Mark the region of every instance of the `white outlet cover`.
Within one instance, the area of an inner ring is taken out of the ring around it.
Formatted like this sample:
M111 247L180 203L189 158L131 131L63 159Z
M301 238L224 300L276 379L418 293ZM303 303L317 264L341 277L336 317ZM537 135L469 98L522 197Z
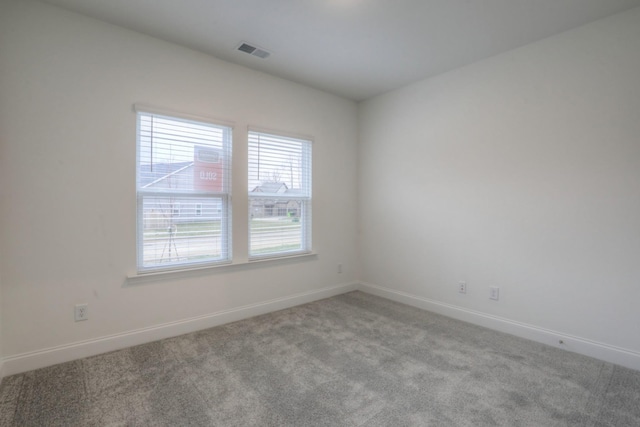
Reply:
M490 287L490 294L489 298L493 300L499 300L499 288L497 287Z
M76 304L74 308L74 319L77 323L77 321L81 321L88 320L88 304Z

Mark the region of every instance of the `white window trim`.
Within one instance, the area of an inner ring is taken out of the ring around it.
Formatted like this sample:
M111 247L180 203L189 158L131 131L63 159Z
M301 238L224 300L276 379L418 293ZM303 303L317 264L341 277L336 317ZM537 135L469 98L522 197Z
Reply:
M145 272L139 272L127 275L125 281L125 285L131 286L164 280L170 280L182 278L209 274L218 272L238 270L245 270L261 266L272 264L284 264L302 262L313 259L318 258L318 253L313 251L308 253L299 253L286 256L247 260L243 261L222 263L221 264L192 267L178 268Z
M199 115L173 110L155 107L143 104L133 104L133 111L136 113L146 113L178 118L180 119L197 121L210 123L216 125L228 127L233 130L236 124L235 122L224 119L206 115Z
M309 143L309 158L306 163L309 170L309 196L302 196L294 194L289 195L283 194L276 197L270 195L262 196L248 192L248 204L250 209L252 199L271 198L283 200L297 200L304 199L307 203L300 208L303 209L310 209L308 215L305 213L304 229L301 234L301 245L303 249L299 249L254 255L250 255L251 241L251 235L250 226L251 216L249 215L247 226L247 240L248 258L249 262L256 261L264 261L274 259L286 258L299 255L302 256L315 253L313 249L312 230L312 225L313 175L313 152L314 138L309 135L286 131L276 130L271 128L249 125L247 128L247 145L249 140L249 134L253 132L263 134L292 139L299 140ZM301 218L304 214L300 213Z
M252 132L268 134L288 138L304 140L310 142L313 146L314 142L314 137L307 134L281 130L267 127L263 127L259 126L249 125L247 128L247 133Z
M135 113L136 125L136 196L137 200L136 207L136 258L137 276L174 273L196 269L206 269L231 263L233 254L232 223L232 201L233 141L234 122L222 119L218 119L203 115L197 115L135 103L132 108ZM177 195L175 196L198 195L195 191L185 192L161 191L148 192L143 189L138 189L138 169L140 160L139 113L163 116L173 118L206 123L229 128L231 132L231 137L229 141L228 153L229 157L228 162L230 183L226 193L206 193L207 196L216 197L222 197L226 199L222 204L227 206L226 223L222 230L221 238L226 242L225 252L227 256L224 260L176 263L165 267L159 266L143 267L142 233L144 229L143 218L141 214L143 196L151 193L166 196Z

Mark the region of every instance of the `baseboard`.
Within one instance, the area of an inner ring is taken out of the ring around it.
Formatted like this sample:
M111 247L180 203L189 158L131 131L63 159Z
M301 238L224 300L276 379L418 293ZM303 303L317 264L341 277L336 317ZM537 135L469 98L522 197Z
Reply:
M358 289L358 283L350 283L297 294L196 317L98 338L59 346L42 350L5 357L0 365L4 370L4 375L10 375L104 353L128 347L176 336L260 315L334 296Z
M311 302L355 290L359 290L388 299L464 321L591 357L640 371L640 353L638 352L543 328L437 301L367 283L360 282L340 285L252 304L210 314L84 341L7 357L0 359L0 381L6 376L61 363L184 334Z
M556 331L550 330L504 318L425 298L367 283L361 282L357 289L361 291L460 320L541 343L633 369L640 370L640 353L632 350L622 348Z

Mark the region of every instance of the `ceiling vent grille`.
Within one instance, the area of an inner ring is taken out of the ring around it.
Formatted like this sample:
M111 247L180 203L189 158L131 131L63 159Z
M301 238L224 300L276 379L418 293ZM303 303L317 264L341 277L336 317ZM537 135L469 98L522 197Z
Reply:
M243 42L237 48L237 50L260 58L265 59L269 57L271 53L265 50L251 45Z

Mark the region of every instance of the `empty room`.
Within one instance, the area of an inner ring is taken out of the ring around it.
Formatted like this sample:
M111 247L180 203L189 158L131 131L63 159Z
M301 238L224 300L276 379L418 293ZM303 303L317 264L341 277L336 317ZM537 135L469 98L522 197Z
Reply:
M0 426L640 426L640 0L183 0L0 0Z

